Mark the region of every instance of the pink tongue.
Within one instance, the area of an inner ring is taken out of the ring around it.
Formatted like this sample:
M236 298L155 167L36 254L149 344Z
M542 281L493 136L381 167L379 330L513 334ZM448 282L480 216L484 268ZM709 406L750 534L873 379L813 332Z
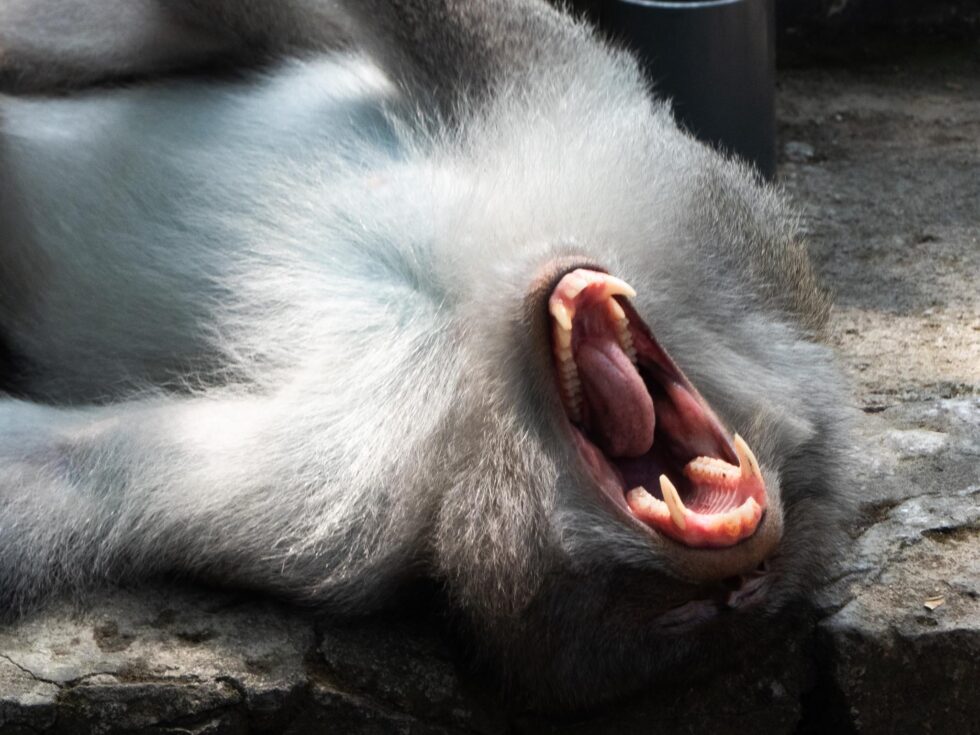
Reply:
M640 375L618 343L613 339L592 339L580 344L576 356L576 363L587 401L587 423L594 439L600 443L607 455L614 457L635 457L645 454L653 444L655 417L653 402Z

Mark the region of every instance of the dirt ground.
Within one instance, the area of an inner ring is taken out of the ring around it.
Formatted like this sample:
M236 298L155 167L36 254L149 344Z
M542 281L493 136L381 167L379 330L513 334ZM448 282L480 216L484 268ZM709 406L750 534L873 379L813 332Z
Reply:
M779 178L805 211L812 255L825 282L836 293L831 336L853 378L861 407L869 413L903 400L976 394L980 388L980 51L960 50L923 54L855 69L793 69L780 74L777 100L784 160Z

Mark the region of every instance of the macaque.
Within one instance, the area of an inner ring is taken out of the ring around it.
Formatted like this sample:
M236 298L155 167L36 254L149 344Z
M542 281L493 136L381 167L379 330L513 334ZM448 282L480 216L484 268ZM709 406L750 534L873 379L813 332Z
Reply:
M828 307L797 234L797 217L777 190L676 127L668 102L651 93L632 56L609 45L585 24L540 0L285 0L6 0L0 12L0 248L0 608L12 617L56 596L167 573L265 591L341 616L375 612L419 579L435 583L486 659L528 697L572 706L614 697L675 670L708 640L735 634L741 622L773 614L814 587L846 511L847 398L831 352L817 341Z

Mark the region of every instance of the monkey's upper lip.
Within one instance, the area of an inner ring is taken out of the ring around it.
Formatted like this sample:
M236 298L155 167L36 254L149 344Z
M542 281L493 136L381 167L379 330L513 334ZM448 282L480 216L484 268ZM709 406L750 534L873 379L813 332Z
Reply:
M580 451L598 484L610 497L647 526L689 547L727 548L754 535L768 503L765 484L756 459L746 443L736 433L732 440L704 399L658 343L628 301L636 292L622 280L596 270L578 269L564 275L549 298L555 362L562 399Z

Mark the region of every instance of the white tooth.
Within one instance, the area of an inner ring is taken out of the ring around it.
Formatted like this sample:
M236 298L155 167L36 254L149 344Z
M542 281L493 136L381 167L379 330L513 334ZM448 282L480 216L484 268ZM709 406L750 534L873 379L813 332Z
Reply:
M552 300L549 306L549 310L553 317L558 323L563 330L570 332L572 328L572 317L564 304L557 300Z
M618 329L617 336L621 346L628 356L631 362L635 363L637 359L637 353L630 333L627 326L622 326Z
M624 316L617 320L616 329L617 338L622 348L632 362L636 363L636 352L629 327L629 320ZM622 311L617 302L610 300L609 304L615 304L618 309Z
M739 464L743 473L747 465L751 474L762 480L761 472L755 456L744 440L738 434L734 434L733 442L739 459Z
M629 490L626 494L628 503L632 506L634 502L644 507L645 509L653 511L658 514L667 509L663 501L649 493L644 486L639 485Z
M572 420L577 420L580 418L581 392L581 384L579 379L574 361L569 359L566 361L562 361L559 366L560 380L565 399L566 410Z
M703 479L713 478L713 481L722 481L732 483L736 483L741 475L739 468L721 459L704 456L699 456L689 462L684 469L685 474L691 477Z
M685 530L686 527L685 508L675 487L666 475L662 474L659 479L661 489L665 504L667 505L673 523L681 530Z
M572 331L563 328L557 329L557 340L559 348L570 347L572 339Z
M610 298L607 302L611 316L619 323L624 321L628 322L624 311L620 304L614 299Z
M601 283L604 288L603 292L606 297L614 295L622 295L632 298L636 295L635 290L622 280L610 275L586 269L580 269L565 276L562 281L563 295L566 299L572 300L579 295L583 289L592 284Z
M636 296L635 290L624 281L616 277L608 275L604 277L605 293L606 296L623 295L628 298L632 298Z

